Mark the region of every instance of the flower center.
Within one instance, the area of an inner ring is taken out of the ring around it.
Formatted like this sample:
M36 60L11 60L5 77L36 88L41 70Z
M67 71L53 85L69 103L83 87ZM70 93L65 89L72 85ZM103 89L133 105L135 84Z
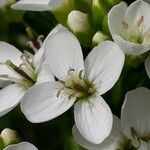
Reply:
M13 72L18 76L16 77L12 77L6 74L4 74L0 75L1 80L2 79L6 79L13 82L20 84L27 88L29 88L35 84L37 76L35 72L35 69L33 65L33 59L31 55L28 54L30 53L23 53L20 58L21 58L22 62L23 62L19 67L14 64L14 63L9 60L5 61L7 62L1 63L1 65L5 65Z
M73 69L69 69L68 74L68 79L65 81L58 81L62 84L62 88L58 91L57 96L59 96L60 95L62 91L67 94L68 94L69 100L71 97L75 97L77 101L78 100L83 100L94 94L96 91L95 87L89 82L82 77L83 70L80 71L78 75L75 74L75 70Z
M130 41L131 42L140 44L145 43L147 43L148 40L150 43L150 35L149 33L145 33L143 36L142 34L144 19L144 17L142 16L134 23L136 24L130 25L126 22L124 21L123 20L122 24L124 31L122 35L122 36L126 41Z

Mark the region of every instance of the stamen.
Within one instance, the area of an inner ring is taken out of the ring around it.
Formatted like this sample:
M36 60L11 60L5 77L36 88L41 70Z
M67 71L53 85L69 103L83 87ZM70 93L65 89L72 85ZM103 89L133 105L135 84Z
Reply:
M89 92L89 94L93 94L97 91L93 88L89 88L88 94Z
M74 94L71 94L68 98L70 101L71 97L74 97Z
M128 29L129 27L128 23L124 21L122 23L124 29Z
M34 71L34 70L31 63L29 61L30 57L29 59L29 56L24 53L21 55L21 58L23 62L23 63L29 71L33 73Z
M59 97L61 93L64 88L63 88L59 90L58 89L57 96L58 97Z
M18 67L9 60L7 60L6 63L7 67L13 71L15 71L19 76L24 77L28 80L34 83L35 82L31 77L26 74L27 73L22 70L21 71L19 67Z
M78 75L79 79L82 79L83 70L81 70Z
M140 27L144 20L144 16L140 16L142 17L137 21L137 27Z
M34 52L35 53L39 50L35 47L33 42L32 41L28 41L27 44L27 46L33 50Z
M45 36L42 35L38 36L37 40L40 46L42 46L43 45L44 37Z
M28 55L28 57L33 58L35 56L26 50L23 51L24 54Z
M75 71L75 69L71 68L68 70L68 75L70 75L70 73Z

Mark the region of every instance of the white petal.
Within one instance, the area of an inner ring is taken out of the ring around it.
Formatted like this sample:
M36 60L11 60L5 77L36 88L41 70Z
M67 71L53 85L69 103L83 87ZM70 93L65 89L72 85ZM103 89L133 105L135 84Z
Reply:
M121 119L122 126L124 130L124 132L127 136L127 137L131 138L131 134L130 130L132 126L136 131L137 131L139 135L144 136L145 136L149 133L150 129L150 119L146 116L150 116L150 108L149 110L150 104L150 90L142 87L140 88L138 88L132 91L129 91L126 95L124 103L122 108Z
M109 12L108 15L108 21L109 29L112 35L114 34L121 35L121 34L123 31L122 21L124 21L125 14L127 9L127 6L126 5L122 5L122 3L117 5L116 5L113 7L112 8Z
M109 107L102 97L98 96L99 95L94 95L88 100L78 101L75 105L74 114L75 118L75 122L78 129L84 138L90 142L95 144L99 144L102 143L105 138L107 138L111 131L113 120L111 111Z
M14 144L9 146L4 149L5 150L38 150L35 146L30 143L26 142L22 142L18 144Z
M143 26L143 31L141 32L145 33L145 32L150 29L150 14L149 16L150 12L150 5L142 0L138 0L134 2L128 7L126 14L126 21L130 24L135 24L143 15L144 19Z
M150 56L146 59L145 64L145 68L147 73L150 79Z
M139 146L138 150L149 150L150 148L150 142L145 142L141 140L140 147Z
M68 96L62 93L58 98L57 95L57 94L60 89L60 84L56 82L46 82L48 83L39 84L34 86L26 93L22 102L21 103L21 109L22 111L25 115L28 120L34 123L44 122L52 119L60 115L69 109L73 104L75 100L74 98L70 99L68 99Z
M12 5L11 8L14 9L24 10L37 11L41 11L50 10L49 2L52 0L19 0L19 1Z
M26 90L25 89L25 88L17 84L13 84L11 85L10 85L1 90L0 91L0 116L3 116L4 115L13 109L21 100Z
M57 78L62 80L66 80L68 73L69 70L71 69L75 69L75 72L78 74L84 68L83 61L83 57L81 47L78 40L77 39L71 32L67 31L63 30L65 31L60 31L57 33L50 36L46 42L45 47L45 55L46 61L49 67L52 72Z
M34 66L36 69L39 69L45 60L44 55L44 47L42 46L34 56L33 58Z
M62 30L69 30L60 24L58 24L54 29L50 31L50 32L45 39L41 47L38 51L34 56L34 66L38 69L39 69L45 60L44 53L45 40L46 42L48 38L53 34L58 32Z
M121 132L121 124L119 118L118 119L115 115L113 121L113 127L111 132L109 136L100 144L94 144L89 142L81 135L79 131L75 125L74 126L72 130L73 134L74 137L76 142L83 147L87 149L94 150L112 150L119 149L119 142L121 142L122 135Z
M150 49L150 45L138 44L132 43L123 39L123 38L117 35L114 35L112 36L114 41L115 41L116 45L117 43L118 45L125 54L134 55L138 55L142 54L146 52Z
M48 64L43 64L37 77L37 84L43 83L46 82L55 81L54 75L53 75L47 65Z
M2 63L6 62L7 59L8 61L8 59L12 61L15 65L19 66L22 62L22 60L20 58L21 54L22 54L18 49L11 45L7 43L0 41L0 63ZM12 77L16 77L16 74L15 74L9 69L8 68L6 65L2 65L0 64L0 75L2 74L6 74L12 76Z
M110 41L106 41L94 48L88 56L85 61L85 73L86 79L87 77L89 81L93 82L94 85L95 83L96 89L98 89L100 93L100 94L104 94L107 91L112 88L118 79L122 70L122 69L124 62L124 55L123 53L115 43Z

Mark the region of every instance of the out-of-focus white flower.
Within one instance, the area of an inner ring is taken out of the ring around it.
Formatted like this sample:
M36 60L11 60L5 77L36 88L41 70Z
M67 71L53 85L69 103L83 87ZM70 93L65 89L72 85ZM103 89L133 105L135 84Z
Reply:
M142 0L138 0L134 2L128 7L127 8L126 4L122 3L115 6L111 9L108 15L108 23L110 31L112 35L113 40L115 41L126 54L135 55L139 55L149 50L150 48L150 14L150 5Z
M0 99L1 103L0 108L0 116L4 115L10 111L21 101L28 90L33 86L37 84L39 84L39 85L44 82L54 81L54 76L53 76L45 62L44 55L43 57L45 41L41 46L41 47L39 51L38 51L31 42L31 47L36 51L37 51L35 55L34 56L31 54L27 52L23 53L21 52L13 46L4 42L0 42L0 85L2 85L6 82L10 82L13 83L0 90ZM48 37L57 32L60 30L66 30L65 28L60 25L57 26L52 30L48 36Z
M120 75L124 62L124 54L114 42L108 41L94 48L85 60L85 64L83 61L83 56L80 44L76 37L72 33L68 31L60 31L47 39L45 46L45 55L46 61L49 67L58 80L58 81L51 82L40 85L37 85L30 89L25 96L22 105L21 103L21 108L25 114L28 120L35 123L40 122L44 122L52 119L60 115L66 111L75 103L74 113L75 121L76 125L83 136L88 140L94 143L101 143L109 134L111 130L112 124L112 114L110 108L101 96L99 96L103 94L113 87Z
M33 144L26 142L22 142L18 144L14 144L9 146L3 149L6 150L38 150Z
M114 115L113 127L111 132L109 136L104 141L104 142L98 145L89 142L81 135L76 126L73 127L73 134L77 143L82 146L90 150L115 150L124 149L128 150L128 149L149 150L150 148L150 134L149 136L150 130L150 120L148 116L150 115L150 108L149 110L150 104L150 90L142 87L128 92L126 95L121 114L121 120L115 116Z

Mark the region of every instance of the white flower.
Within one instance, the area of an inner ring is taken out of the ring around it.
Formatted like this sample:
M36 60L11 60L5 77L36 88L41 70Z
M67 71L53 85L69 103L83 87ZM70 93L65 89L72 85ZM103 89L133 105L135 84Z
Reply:
M23 53L11 45L8 44L4 42L0 42L0 84L2 88L3 86L9 84L10 85L7 86L1 90L0 91L0 99L1 103L0 108L0 116L4 115L13 109L23 98L25 94L30 88L36 84L40 84L44 82L53 81L54 81L54 77L45 63L44 57L43 53L44 53L44 42L40 49L34 56L29 53ZM51 31L47 38L60 30L67 30L63 26L59 25ZM36 50L34 46L33 49L35 49ZM10 84L10 82L14 84ZM32 44L31 47L33 46Z
M145 150L149 150L150 148L150 118L149 120L150 111L149 106L150 108L150 90L142 87L128 92L126 95L121 114L121 120L115 116L114 117L113 127L111 133L108 138L106 138L104 142L98 145L88 142L79 132L76 126L73 127L73 134L77 143L82 146L90 150L122 150L120 149L127 150L132 149Z
M70 4L70 0L19 0L19 1L12 5L13 10L14 9L27 10L36 11L40 11L53 10L63 6L64 5L68 4L69 2Z
M61 31L57 33L52 35L47 41L45 45L45 55L47 63L52 72L56 77L58 81L51 82L40 85L34 86L31 90L27 92L22 103L21 108L28 120L35 123L40 122L44 122L52 119L60 115L66 111L75 103L74 114L76 125L80 131L83 136L88 140L94 143L101 143L109 134L111 130L112 124L112 115L111 111L109 107L104 100L100 95L104 94L106 92L111 89L118 79L122 69L124 62L124 54L118 47L114 42L108 41L94 48L90 54L89 54L84 63L83 58L81 47L77 39L73 34L68 31Z
M150 5L147 3L141 0L137 0L128 7L123 3L117 5L113 7L110 11L108 15L108 22L110 31L112 35L113 40L115 41L126 54L135 55L139 55L149 50L150 48L150 14Z
M6 150L38 150L35 146L30 143L26 142L22 142L18 144L15 144L8 146L5 148L3 149Z

